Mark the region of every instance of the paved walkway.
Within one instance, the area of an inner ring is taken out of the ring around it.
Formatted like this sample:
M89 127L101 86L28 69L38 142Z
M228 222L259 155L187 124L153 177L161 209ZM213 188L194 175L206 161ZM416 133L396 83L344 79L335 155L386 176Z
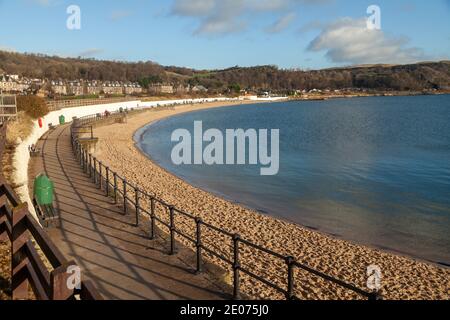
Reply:
M227 298L220 286L207 274L194 275L192 266L185 263L187 257L193 254L185 248L176 256L168 256L164 247L157 241L150 241L143 230L133 226L133 216L124 216L120 208L114 205L91 181L83 172L74 158L70 144L69 127L66 125L58 128L38 143L38 148L42 148L42 158L33 159L30 164L29 173L33 177L43 171L55 182L56 204L61 216L61 228L47 230L49 235L65 256L70 260L74 260L83 270L83 275L91 280L105 299L140 299L163 300L183 299L206 300Z

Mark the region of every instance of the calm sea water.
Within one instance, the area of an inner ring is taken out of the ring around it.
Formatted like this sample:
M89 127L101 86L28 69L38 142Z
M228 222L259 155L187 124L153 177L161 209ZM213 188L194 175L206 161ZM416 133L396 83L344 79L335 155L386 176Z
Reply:
M444 264L450 264L450 96L397 97L380 97L307 102L276 103L228 107L179 115L156 123L140 130L136 136L140 148L160 165L193 185L264 213L355 242L398 252ZM221 129L254 128L280 129L280 173L276 176L263 177L259 175L259 166L174 166L170 157L174 143L170 141L173 130L183 128L193 131L193 123L202 119L204 129L213 128Z

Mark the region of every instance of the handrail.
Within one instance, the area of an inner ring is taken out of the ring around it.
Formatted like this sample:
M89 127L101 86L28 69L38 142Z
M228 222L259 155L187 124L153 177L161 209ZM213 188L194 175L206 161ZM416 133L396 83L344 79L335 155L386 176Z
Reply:
M203 252L213 255L232 267L233 271L233 297L239 300L241 288L240 274L242 273L270 287L283 295L289 300L299 299L295 293L295 268L300 269L329 282L349 290L369 300L380 300L382 295L377 291L369 292L344 281L323 273L297 261L294 257L286 256L242 238L238 235L208 223L193 215L180 210L134 185L130 184L126 179L110 169L84 148L80 142L76 133L80 126L92 125L95 121L102 120L104 116L94 115L76 119L71 126L72 147L75 156L84 170L98 185L100 189L105 190L107 196L111 196L115 199L116 203L120 202L123 207L124 213L128 213L130 209L134 210L136 218L136 226L139 226L140 215L144 214L150 217L150 239L154 238L158 222L168 229L170 241L170 255L176 254L176 234L193 244L196 249L196 271L201 273L203 262ZM252 249L268 255L282 263L286 267L279 272L285 272L286 278L286 287L282 288L277 284L246 269L241 264L241 246L246 246ZM206 228L218 232L224 237L228 238L232 244L232 251L229 258L219 252L204 245L204 238L202 230ZM176 228L175 220L177 216L181 216L192 221L196 228L192 230L195 235L195 240ZM165 220L157 214L156 204L162 206L167 213ZM150 204L150 208L142 206L143 200Z
M29 286L38 300L75 300L78 295L81 300L103 299L89 281L81 281L81 290L70 289L69 282L71 274L67 272L69 267L76 266L74 262L66 260L44 231L36 222L29 212L27 204L21 203L18 197L11 187L5 183L0 181L0 241L9 240L11 244L12 260L12 273L11 277L12 295L13 300L29 299ZM39 254L32 240L36 243L51 266L47 266Z

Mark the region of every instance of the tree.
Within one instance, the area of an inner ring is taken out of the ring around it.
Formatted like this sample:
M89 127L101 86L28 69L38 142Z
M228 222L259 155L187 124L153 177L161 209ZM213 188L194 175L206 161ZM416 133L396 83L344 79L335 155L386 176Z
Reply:
M239 93L241 90L241 86L239 84L235 83L234 83L230 85L229 88L231 92L235 93Z
M17 96L17 107L18 111L23 111L27 113L31 118L36 119L44 116L49 113L49 110L45 100L42 98L37 96L33 96L29 95L30 96Z

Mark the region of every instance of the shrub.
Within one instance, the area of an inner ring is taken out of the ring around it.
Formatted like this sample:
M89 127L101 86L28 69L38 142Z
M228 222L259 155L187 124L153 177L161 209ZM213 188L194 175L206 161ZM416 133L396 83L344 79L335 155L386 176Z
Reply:
M17 96L17 105L18 111L23 111L27 113L31 118L36 119L42 117L49 113L49 110L45 100L43 98L36 96L26 95L28 96Z

